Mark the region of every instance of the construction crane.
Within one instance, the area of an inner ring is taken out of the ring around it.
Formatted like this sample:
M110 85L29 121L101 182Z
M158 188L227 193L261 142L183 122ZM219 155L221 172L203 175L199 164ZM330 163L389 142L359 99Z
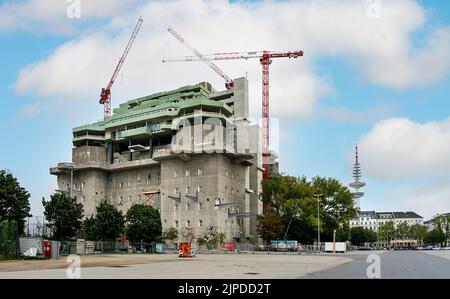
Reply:
M269 126L269 68L273 58L298 58L303 56L303 51L292 51L288 52L272 51L255 51L253 52L241 52L219 53L201 55L202 59L192 56L173 58L163 58L163 62L193 62L201 60L203 61L220 60L235 60L242 59L246 60L250 59L259 58L262 66L262 156L264 172L263 175L264 181L270 180L269 163L269 133L270 135Z
M140 17L137 24L127 45L124 52L119 61L109 83L106 88L102 88L99 103L104 105L104 118L111 116L111 89L122 67L129 52L140 29L143 22L142 16Z
M192 52L195 54L195 60L191 60L194 61L202 61L205 63L226 81L225 86L228 90L229 89L233 88L234 84L233 80L228 76L216 65L210 59L206 57L193 47L180 35L176 32L173 28L169 27L168 30L176 39ZM163 62L165 62L164 59Z

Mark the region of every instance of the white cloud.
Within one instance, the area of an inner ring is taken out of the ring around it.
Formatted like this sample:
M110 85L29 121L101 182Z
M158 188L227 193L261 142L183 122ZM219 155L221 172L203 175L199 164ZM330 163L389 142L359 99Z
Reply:
M361 159L366 173L371 176L383 179L400 179L431 176L446 174L450 173L450 161L449 157L450 149L450 118L440 122L417 123L405 118L393 118L377 123L370 132L362 137L359 142Z
M353 123L370 124L392 116L395 110L395 105L388 103L384 102L380 102L374 106L366 109L361 110L357 110L346 107L335 107L325 108L319 112L318 110L319 117L326 119L330 119L336 122L341 123Z
M436 180L426 183L422 183L415 185L409 185L394 189L387 193L383 203L385 205L390 206L394 209L406 211L415 211L427 220L438 214L450 212L450 177L447 178Z
M6 0L0 7L0 31L11 31L22 30L41 33L46 32L61 34L73 34L77 32L77 26L84 22L94 18L100 18L111 17L122 11L128 6L138 1L135 0L97 0L93 1L85 0L28 0L16 1ZM75 7L79 3L80 19L69 18L67 12L70 7Z
M46 59L26 67L20 72L15 88L20 93L32 92L44 97L69 99L78 105L96 100L100 88L107 83L139 14L144 16L144 24L123 70L124 78L123 86L116 82L113 92L113 106L124 100L162 90L207 80L220 89L224 82L202 63L178 63L162 64L160 60L163 56L191 55L192 54L167 33L166 28L171 25L202 52L268 50L305 50L305 57L293 60L275 59L271 67L271 116L298 119L308 118L313 114L316 101L334 90L326 75L316 73L314 67L318 57L339 55L346 58L373 83L398 88L410 87L439 79L448 71L450 63L447 51L450 40L450 32L445 28L438 28L428 36L425 45L417 51L409 35L424 26L426 19L425 9L413 1L403 0L383 1L379 18L371 18L368 13L369 3L360 0L338 1L301 1L238 3L231 4L225 0L209 1L201 0L179 1L149 1L141 7L116 5L107 13L113 16L107 25L87 30L80 37L61 46ZM231 77L240 77L249 72L252 115L259 116L261 108L261 67L257 60L243 61L218 61L218 65ZM123 13L115 15L111 13L120 9ZM87 6L94 1L82 1ZM102 17L91 12L92 17ZM96 9L100 9L101 4L96 4ZM42 0L42 4L51 0Z

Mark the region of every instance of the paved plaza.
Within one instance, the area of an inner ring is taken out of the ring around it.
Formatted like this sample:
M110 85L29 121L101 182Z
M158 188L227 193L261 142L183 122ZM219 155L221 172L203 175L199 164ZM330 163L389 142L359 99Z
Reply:
M298 278L319 271L332 268L353 260L343 256L312 255L263 253L255 254L201 254L194 258L179 258L174 254L152 255L121 255L99 256L83 256L81 262L81 278L145 278L184 279L200 279L204 278L219 279L247 279L252 278L261 279L284 278ZM6 263L0 264L0 278L67 278L66 271L69 264L62 260L57 261L35 261Z
M284 254L280 253L212 254L201 254L194 258L178 258L176 254L148 255L111 255L81 256L81 278L89 279L106 278L119 279L123 278L128 279L138 278L151 279L279 279L287 278L326 279L330 278L347 279L363 279L368 278L367 271L372 262L368 260L368 256L378 255L380 263L380 278L392 278L396 279L413 278L450 278L450 251L357 251L344 254ZM58 260L40 261L20 261L0 263L0 278L36 278L41 279L50 278L63 279L67 278L67 269L70 264L66 262L65 257Z

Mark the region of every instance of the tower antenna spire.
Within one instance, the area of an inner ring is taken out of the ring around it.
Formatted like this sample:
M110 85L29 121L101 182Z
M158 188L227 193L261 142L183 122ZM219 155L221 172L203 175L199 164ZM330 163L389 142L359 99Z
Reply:
M361 168L359 161L358 146L359 145L355 144L355 162L353 166L353 175L354 181L348 185L354 189L353 195L356 202L357 209L359 210L360 208L360 198L364 196L364 192L359 191L359 189L363 187L367 184L361 180L362 175Z

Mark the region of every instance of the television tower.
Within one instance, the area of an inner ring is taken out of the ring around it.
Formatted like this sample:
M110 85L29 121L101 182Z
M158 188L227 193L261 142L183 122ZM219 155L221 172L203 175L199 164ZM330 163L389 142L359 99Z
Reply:
M359 211L360 209L360 198L364 196L364 192L359 191L359 189L365 186L367 184L364 182L360 181L362 175L361 173L361 169L358 158L359 158L358 153L358 147L359 146L355 145L355 161L353 169L353 174L354 182L350 183L349 186L354 189L353 195L356 202L356 206Z

